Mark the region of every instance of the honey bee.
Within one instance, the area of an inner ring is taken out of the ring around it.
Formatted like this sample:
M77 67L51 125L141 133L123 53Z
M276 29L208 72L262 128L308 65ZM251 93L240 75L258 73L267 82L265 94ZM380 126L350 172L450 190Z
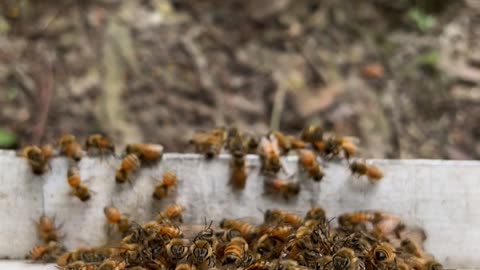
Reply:
M92 264L87 263L83 261L75 261L71 263L70 263L62 268L62 270L96 270L96 266Z
M245 147L244 144L243 139L239 132L236 128L233 128L229 130L226 142L226 149L235 157L243 157L246 153Z
M285 200L289 200L292 197L297 196L300 192L300 184L297 182L292 182L285 180L277 178L266 178L264 182L264 188L266 192L266 193L275 194L280 194Z
M316 150L322 153L326 156L331 158L336 157L343 153L346 159L348 159L352 156L356 154L357 150L356 146L349 138L345 137L332 137L324 141L315 143L314 146Z
M177 184L177 176L174 172L170 171L168 171L164 173L162 178L162 182L156 186L152 196L156 199L161 199L167 196L170 190L172 190Z
M423 268L421 269L432 270L442 270L444 269L442 265L438 262L432 259L424 259L423 262Z
M236 266L238 266L242 263L246 253L248 249L248 245L246 241L241 237L235 237L227 244L224 250L223 265L232 264Z
M112 224L116 224L120 221L121 217L121 215L118 209L114 207L104 207L104 209L103 210L108 223Z
M188 143L195 145L195 152L205 154L207 159L211 159L220 153L223 146L225 142L227 134L224 128L217 128L207 132L199 132L195 133L193 137Z
M136 154L128 154L121 162L120 168L117 169L115 174L115 178L116 182L121 184L127 182L131 182L131 178L133 173L139 169L141 165L140 160Z
M257 137L257 136L250 134L246 134L243 139L245 143L246 151L249 154L257 154L259 145L259 140Z
M118 209L112 206L108 207L104 207L104 209L103 210L108 223L111 224L116 224L119 232L123 235L125 235L129 232L131 225L131 224L128 218L120 213Z
M20 154L20 156L26 159L31 168L33 173L39 175L40 175L47 171L49 166L48 163L49 160L52 155L49 149L43 149L37 146L28 146L24 148L23 148Z
M246 167L246 163L244 157L233 157L231 161L230 160L230 165L232 172L229 183L235 188L240 189L244 189L244 188L246 184L247 176Z
M297 214L278 209L270 209L266 211L264 215L264 219L265 223L275 223L282 224L282 223L291 225L295 228L297 228L301 226L303 222L303 218Z
M101 263L96 270L123 270L126 268L126 264L125 261L119 261L111 259L107 259Z
M243 238L249 242L258 236L259 232L259 228L256 226L250 223L241 220L235 219L223 219L220 223L220 227L224 229L231 229L235 230L239 232Z
M156 220L158 223L162 223L165 219L169 221L170 222L177 222L182 223L182 216L185 209L183 206L176 204L175 204L167 206L157 217Z
M183 239L175 238L169 241L165 247L167 255L170 259L171 261L176 263L177 262L183 258L187 256L189 249L185 244L185 242Z
M82 149L80 145L76 140L75 136L70 134L68 134L61 136L59 140L60 150L60 154L61 154L70 158L76 161L78 161L82 158L83 154L83 153Z
M320 207L313 207L306 213L305 220L312 220L316 221L320 223L325 223L326 221L326 213L324 209Z
M133 154L137 155L137 156L140 160L142 164L150 164L154 163L158 161L162 158L163 154L164 148L162 145L154 144L146 144L138 143L136 144L131 144L127 145L125 150L128 155Z
M85 143L86 150L89 155L113 155L115 152L115 148L113 143L111 139L104 135L100 134L95 134L88 136Z
M376 182L382 179L383 177L383 173L378 167L371 165L367 165L366 163L358 162L352 162L350 165L350 169L353 174L362 175L366 175L371 182Z
M97 248L79 248L73 251L63 255L61 260L59 259L63 263L71 263L77 261L82 261L86 263L101 263L112 255L114 249L110 248L99 247Z
M425 256L425 255L422 249L419 244L415 242L408 238L401 240L401 247L403 251L416 257L421 258Z
M169 240L175 238L179 238L183 237L183 232L177 227L173 225L169 224L159 224L159 228L158 232L159 236L165 239ZM147 230L145 226L144 225L144 229ZM159 223L154 222L157 224Z
M300 139L295 138L295 137L290 135L286 135L278 131L274 131L270 133L272 134L271 135L276 138L279 147L281 151L281 154L284 155L288 154L289 151L293 149L302 149L306 147L306 145L304 141Z
M201 268L205 268L206 266L210 266L214 261L214 257L213 250L209 242L205 240L202 239L198 239L194 241L190 247L190 252L189 259L191 263Z
M176 265L175 270L195 270L195 268L191 265L187 263L180 263L182 264L177 264L177 267Z
M316 125L309 125L302 130L301 136L301 140L311 143L319 142L323 141L323 130L320 126Z
M314 181L321 181L324 175L324 173L321 167L317 162L317 158L314 152L310 150L302 149L303 150L299 150L299 162L300 166L304 168L304 169L308 174Z
M57 233L61 226L56 226L55 223L55 219L49 217L45 215L42 215L36 224L37 229L37 233L40 239L44 241L46 243L48 243L52 241L58 241L58 240L63 237Z
M365 269L365 266L363 262L359 258L355 256L355 254L353 250L348 248L341 248L333 255L332 260L332 265L334 270L361 270Z
M380 243L375 246L372 251L372 258L376 266L379 267L384 266L395 263L396 254L395 253L395 249L391 244L385 243Z
M340 226L348 228L354 227L357 225L364 223L375 223L379 222L382 218L382 213L378 211L356 211L358 212L347 213L343 214L338 217L338 222Z
M67 181L70 187L72 188L76 188L80 186L81 182L80 173L77 167L71 164L70 163L67 173Z
M32 260L37 261L41 260L45 262L55 262L55 261L61 254L65 252L65 249L55 241L51 241L47 244L40 244L32 248L32 249L29 254L29 258Z
M91 191L89 188L89 187L82 183L80 183L77 187L73 188L70 194L73 196L77 197L79 199L83 202L90 200L91 196Z
M255 250L258 255L262 258L266 258L270 259L279 257L282 251L284 243L286 243L291 237L293 230L292 226L286 225L280 225L274 227L270 232L262 235L256 242Z
M262 167L261 169L263 172L275 174L283 167L280 160L280 151L276 137L270 136L269 138L263 137L260 142L259 149L259 154L261 161Z
M270 137L272 137L272 136L276 139L277 143L282 155L286 155L292 148L292 144L289 138L284 134L278 131L274 131L270 133Z
M247 270L268 270L269 268L269 263L266 261L262 260L252 264L246 268L244 269Z

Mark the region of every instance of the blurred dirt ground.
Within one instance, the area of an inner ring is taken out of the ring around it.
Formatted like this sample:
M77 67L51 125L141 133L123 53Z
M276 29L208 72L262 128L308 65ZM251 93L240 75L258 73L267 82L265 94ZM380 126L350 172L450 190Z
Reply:
M167 151L187 151L186 140L195 130L233 124L256 133L278 127L287 133L297 133L306 123L317 122L333 132L360 138L363 157L480 159L480 1L388 0L340 1L336 0L229 0L132 0L128 1L108 0L66 1L2 0L0 5L0 127L17 135L20 144L50 142L63 133L70 132L83 140L90 133L103 132L122 142L146 141L165 144Z

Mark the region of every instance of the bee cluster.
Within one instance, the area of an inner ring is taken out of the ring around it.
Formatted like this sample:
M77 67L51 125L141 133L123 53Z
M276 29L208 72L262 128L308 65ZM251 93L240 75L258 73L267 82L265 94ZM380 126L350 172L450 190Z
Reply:
M122 239L118 244L89 248L83 248L61 254L52 248L48 254L50 260L55 254L59 269L72 270L174 269L179 270L205 269L296 270L318 269L341 270L381 269L402 270L412 269L421 270L439 270L444 269L434 258L426 253L423 247L426 236L422 229L408 228L397 216L381 211L356 212L343 214L337 218L338 225L334 226L332 220L327 219L324 209L317 207L312 208L303 216L277 209L266 210L263 224L254 224L241 219L224 219L215 227L211 223L200 228L181 224L184 209L177 205L171 205L164 210L153 220L141 225L131 221ZM109 222L118 224L122 218L117 209L105 207L105 214ZM38 226L44 228L41 234L48 239L58 239L56 232L51 237L44 233L46 226L41 225L43 216ZM49 227L54 231L55 227L50 219Z
M241 219L223 219L218 226L207 225L195 230L195 226L183 223L184 206L174 204L165 208L152 220L144 224L139 224L113 206L104 207L105 221L122 239L106 246L78 249L67 253L61 243L62 237L53 219L42 216L37 224L38 235L42 242L31 250L29 257L34 260L48 262L56 261L59 268L67 270L121 269L216 269L320 269L344 270L365 269L400 269L433 270L442 269L441 265L423 250L423 244L426 238L422 230L407 228L398 216L379 211L358 212L343 214L336 219L338 225L327 219L324 209L317 207L310 209L304 217L277 209L266 210L263 224L254 224ZM234 189L243 190L248 176L246 154L259 154L266 192L282 195L286 200L300 193L299 181L292 180L282 163L282 157L292 151L296 151L300 168L307 177L319 183L325 175L321 163L333 159L346 160L352 174L366 177L374 184L383 177L382 171L376 167L351 158L357 153L357 147L349 137L326 136L319 126L312 125L305 128L298 137L275 131L261 137L241 132L236 128L217 128L204 132L196 132L190 142L198 153L204 154L207 159L212 159L225 150L231 154L229 183ZM69 167L66 178L71 190L71 194L82 201L88 201L91 196L90 189L81 178L77 163L84 155L103 157L116 155L114 145L108 137L95 133L87 138L84 151L73 135L65 135L60 138L58 150L49 145L24 147L21 154L28 162L34 174L42 174L48 170L50 157L61 155L69 158ZM127 144L118 169L115 169L115 183L122 184L133 181L135 174L140 168L158 163L163 155L163 147L158 144ZM153 199L163 199L177 186L177 175L172 171L166 171L152 193ZM278 177L282 171L288 180Z

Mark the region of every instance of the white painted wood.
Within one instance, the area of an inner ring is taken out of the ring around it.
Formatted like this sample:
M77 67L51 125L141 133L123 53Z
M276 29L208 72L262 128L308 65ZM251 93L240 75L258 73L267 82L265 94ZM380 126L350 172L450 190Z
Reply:
M73 197L68 196L69 189L66 180L67 161L61 157L52 160L52 171L41 177L32 176L26 163L11 152L0 151L0 212L3 216L0 230L0 257L22 258L37 241L32 219L36 219L44 212L49 215L55 215L58 222L63 224L63 230L66 234L64 241L68 248L105 243L107 238L103 207L112 204L134 219L142 222L153 218L160 209L170 203L176 202L186 207L185 222L202 223L205 217L217 221L224 217L251 217L261 220L263 211L269 208L280 208L302 213L314 205L320 205L326 209L329 216L333 217L345 212L373 209L381 209L401 215L408 224L425 228L428 234L427 249L448 268L474 268L480 265L480 229L480 161L396 160L369 160L387 172L385 178L375 186L365 179L352 177L345 163L325 162L326 178L319 184L302 177L302 173L297 172L297 158L291 155L283 160L289 173L297 173L303 187L298 198L286 201L282 198L263 195L263 182L258 172L259 162L257 156L248 156L249 175L245 190L235 193L228 184L228 154L211 161L205 161L202 156L194 154L166 154L158 166L141 170L131 185L127 183L122 185L116 184L114 180L114 169L121 161L112 159L85 158L79 163L82 179L89 179L88 183L95 192L91 200L84 203ZM174 170L180 179L176 192L162 201L156 201L151 196L157 180L165 170Z

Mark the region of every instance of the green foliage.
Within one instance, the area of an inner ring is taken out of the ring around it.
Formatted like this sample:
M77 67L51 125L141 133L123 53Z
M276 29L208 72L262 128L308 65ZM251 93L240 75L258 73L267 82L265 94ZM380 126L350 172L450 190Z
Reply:
M426 13L420 9L418 8L412 8L407 14L408 18L413 21L418 28L422 31L426 31L434 27L435 26L437 22L435 17Z
M433 50L431 51L430 51L420 55L417 63L421 66L435 68L437 67L439 62L440 56L439 52L437 50Z
M15 145L17 141L15 134L13 134L3 129L0 129L0 148L9 148Z

